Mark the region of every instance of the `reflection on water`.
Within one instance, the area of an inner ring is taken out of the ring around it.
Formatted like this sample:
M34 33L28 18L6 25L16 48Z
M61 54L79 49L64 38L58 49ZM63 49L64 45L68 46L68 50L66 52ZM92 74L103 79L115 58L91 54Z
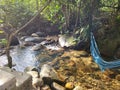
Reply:
M37 52L33 51L30 49L31 47L26 48L22 49L19 48L19 47L15 47L17 48L15 49L11 52L15 52L10 55L13 57L13 61L17 64L16 65L14 68L19 71L23 71L25 67L32 66L36 66L37 68L37 61L35 57L35 56Z
M54 56L55 57L48 55L48 51L42 49L38 51L35 51L31 50L31 47L27 47L23 49L19 49L21 48L17 46L17 47L14 48L16 49L11 50L11 54L13 61L13 62L17 65L12 68L14 68L18 71L24 71L25 68L29 66L33 66L37 68L39 67L40 63L44 63L43 62L54 60L52 59L56 57ZM7 62L6 55L2 55L4 56L0 56L0 66L2 66L6 64L7 64Z

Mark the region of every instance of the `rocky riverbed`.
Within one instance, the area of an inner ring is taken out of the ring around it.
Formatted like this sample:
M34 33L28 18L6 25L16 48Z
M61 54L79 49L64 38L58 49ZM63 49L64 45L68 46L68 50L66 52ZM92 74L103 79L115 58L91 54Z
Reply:
M44 64L41 69L42 71L40 73L41 76L39 77L42 77L44 83L42 87L40 88L44 88L46 87L50 89L41 89L44 90L119 90L120 84L120 73L119 69L109 70L107 70L103 72L101 72L97 64L93 62L92 58L88 53L84 51L79 51L69 50L65 52L59 57L55 58L54 63L47 64L45 68ZM49 69L51 70L48 70Z
M44 55L48 60L41 64L39 66L40 70L33 66L28 66L24 71L29 74L32 75L33 79L33 84L34 90L119 90L120 84L120 71L119 69L109 70L103 71L105 72L100 71L100 69L96 63L93 60L90 54L85 51L82 51L70 50L69 49L65 51L50 51L46 52L49 56L45 56L45 53L43 53ZM48 62L49 59L50 60L50 55L55 55L56 53L61 53L56 57L51 59L53 60L50 61ZM41 57L40 55L39 58Z
M110 70L107 70L103 72L101 71L100 70L99 66L94 62L92 56L87 52L83 50L80 50L64 49L58 46L55 42L57 42L56 38L53 37L52 36L50 40L50 37L46 38L39 38L34 34L33 33L31 37L20 37L26 42L23 42L19 45L21 46L13 47L11 50L11 55L12 55L14 60L13 60L16 65L14 69L18 70L19 71L23 71L31 75L33 79L32 83L34 88L34 90L120 90L119 88L120 86L120 72L119 68ZM0 65L2 61L4 61L3 64L6 64L7 62L5 57L3 54L5 53L3 49L0 53L1 53L2 56L0 56ZM16 64L16 60L18 60L17 62Z

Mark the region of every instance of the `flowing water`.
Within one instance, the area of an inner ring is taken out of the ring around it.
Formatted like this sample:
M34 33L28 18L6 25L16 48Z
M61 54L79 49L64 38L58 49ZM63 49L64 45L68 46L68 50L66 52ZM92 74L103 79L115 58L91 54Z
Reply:
M17 64L12 68L14 68L18 71L22 71L23 72L26 67L33 66L37 68L39 68L40 64L47 62L49 62L53 60L57 55L57 54L52 52L52 51L40 48L42 49L38 51L34 51L30 48L33 48L30 46L31 47L26 47L22 49L18 46L15 46L17 47L13 47L15 48L11 50L11 54L13 62L13 63ZM1 57L0 55L0 66L2 66L6 64L7 64L7 60L6 55L2 55ZM53 54L50 54L51 53Z

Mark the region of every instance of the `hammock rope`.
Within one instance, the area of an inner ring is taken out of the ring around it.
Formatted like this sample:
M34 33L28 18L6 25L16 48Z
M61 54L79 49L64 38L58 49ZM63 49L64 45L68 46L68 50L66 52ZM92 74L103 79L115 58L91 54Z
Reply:
M92 32L90 34L90 39L91 39L90 43L91 43L90 49L91 53L92 56L94 61L98 64L102 72L103 71L107 69L110 69L120 67L120 59L113 61L108 62L103 59L100 54L97 44L95 40L95 38Z

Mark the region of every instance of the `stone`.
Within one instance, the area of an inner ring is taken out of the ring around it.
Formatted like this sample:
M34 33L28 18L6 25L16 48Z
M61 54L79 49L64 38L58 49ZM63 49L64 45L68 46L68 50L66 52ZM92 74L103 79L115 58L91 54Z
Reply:
M120 30L119 28L116 32L113 28L111 30L109 27L109 30L105 29L101 28L103 29L99 29L95 35L96 38L95 38L97 42L97 44L99 48L98 48L100 51L101 55L103 55L109 58L113 58L116 53L115 51L118 49L119 49L120 43ZM102 34L101 32L102 30Z
M46 85L42 87L41 90L51 90L49 86L47 85Z
M52 85L55 90L66 90L65 87L62 86L55 82L53 82Z
M72 90L85 90L83 88L79 86L74 86L76 87Z
M46 77L48 77L52 79L58 79L57 73L54 68L50 65L46 64L44 64L43 66L42 64L40 75L41 78Z
M39 77L39 73L36 71L29 71L26 73L30 75L34 78L38 78Z
M15 90L31 90L32 86L32 76L28 74L20 72L14 71L16 70L11 70L11 69L7 67L2 67L4 68L0 68L0 69L5 71L15 76L16 80L16 87L17 89Z
M31 36L34 37L39 37L39 35L35 33L32 33Z
M4 71L5 70L0 70L0 90L17 90L16 87L16 81L15 76L9 73Z
M31 48L31 50L36 51L41 50L39 49L44 49L46 47L41 44L37 44L35 45Z
M33 71L37 71L39 70L35 67L33 66L29 66L25 68L24 71L24 72Z
M27 37L27 39L26 37L24 41L26 42L30 42L39 43L43 41L44 40L46 40L44 38L36 37Z
M75 46L77 44L76 39L75 37L74 39L74 37L70 35L65 34L63 35L59 35L59 39L58 40L61 47L66 47Z
M35 44L32 42L27 42L23 41L20 45L20 47L25 48L25 46L33 46Z
M41 78L39 78L33 77L32 80L32 84L34 88L39 88L37 87L41 88L39 87L43 86L44 83L43 82Z
M71 89L70 90L74 88L74 86L73 82L67 82L65 85L66 90L67 89Z
M39 37L43 37L46 36L44 32L36 32L36 33Z

